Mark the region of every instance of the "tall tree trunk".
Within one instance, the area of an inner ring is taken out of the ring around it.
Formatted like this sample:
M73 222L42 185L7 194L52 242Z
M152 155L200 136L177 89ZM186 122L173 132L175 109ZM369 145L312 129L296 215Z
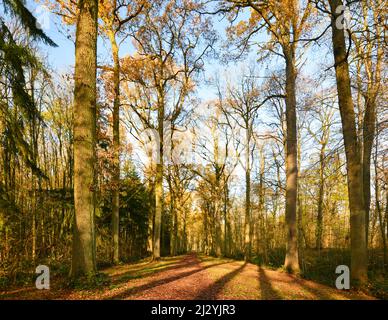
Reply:
M217 130L217 122L213 121L211 131L214 143L214 146L213 150L214 154L215 174L215 180L213 188L215 194L214 201L214 210L215 220L214 218L215 226L215 252L217 257L220 257L222 254L222 240L221 217L221 204L220 200L221 184L221 180L222 170L219 161L219 138ZM218 120L220 117L220 110L218 107L216 110L216 119Z
M184 210L183 219L183 226L182 243L182 247L181 252L182 252L186 253L187 251L188 246L187 245L187 212L188 211Z
M157 261L160 259L160 245L161 225L161 221L163 206L163 165L159 163L156 168L155 191L155 216L154 229L154 233L153 242L154 240L153 249L153 259Z
M153 245L153 260L160 260L160 250L161 222L163 211L164 196L163 187L164 153L164 96L162 92L163 89L160 89L159 95L158 112L158 123L159 145L159 153L156 166L155 189L155 215Z
M171 255L175 256L176 254L177 256L177 252L178 234L178 215L177 208L173 208L173 228L171 246Z
M375 164L375 205L378 216L381 235L383 246L383 266L384 272L385 272L388 265L387 246L387 242L385 228L385 224L386 222L383 217L381 208L380 203L380 191L378 179L377 168L377 157L376 155ZM387 202L387 206L388 208L388 204ZM388 196L387 199L388 201Z
M387 272L388 264L388 258L387 241L388 231L386 234L386 227L388 224L387 218L388 206L388 191L386 191L386 203L385 218L383 215L380 200L380 190L378 170L378 156L379 138L379 134L377 131L376 138L375 148L374 155L374 168L375 180L374 178L375 186L375 209L377 212L379 222L379 226L383 245L383 270L385 274Z
M79 0L78 5L79 14L77 20L75 55L75 78L74 101L74 195L75 217L72 258L71 277L77 277L83 275L92 276L96 273L95 252L94 217L95 201L94 193L95 185L95 167L96 113L96 72L97 40L97 22L98 0Z
M361 61L364 65L367 78L367 91L365 95L365 110L363 116L363 140L362 149L363 179L363 184L364 200L366 219L366 243L368 246L369 228L369 218L371 197L370 174L371 157L376 127L376 99L381 88L381 66L384 55L383 45L381 38L380 17L378 7L382 6L382 2L378 1L372 4L364 2L363 6L364 26L367 31L366 36L367 43L363 53ZM373 32L368 25L368 8L370 4L373 8L373 23L374 21ZM372 54L376 46L376 55ZM373 69L373 61L375 62Z
M385 216L385 229L386 227L385 234L385 246L384 251L385 265L386 269L385 269L387 272L388 264L388 259L387 261L388 253L387 247L388 229L388 190L386 190L386 199Z
M112 201L112 227L113 249L113 263L118 264L119 262L119 211L120 205L119 201L120 187L120 119L119 115L120 111L120 70L119 51L114 31L109 32L109 38L111 43L114 66L113 71L113 88L114 92L113 111L113 167L112 184L113 188Z
M219 196L215 200L215 234L215 252L217 257L220 257L222 254L222 239L221 218L221 212L220 201ZM218 196L220 189L219 184L219 183L218 182L216 188Z
M319 184L318 207L317 218L316 243L316 249L321 250L322 248L322 244L323 222L323 208L324 186L324 180L325 158L325 144L321 144L320 159Z
M229 235L228 234L228 214L227 210L228 202L228 185L226 179L224 179L224 184L223 188L224 192L223 213L224 223L224 249L223 256L228 256L228 247L227 243Z
M206 208L205 207L204 214L203 230L204 234L204 252L207 256L209 253L209 247L208 230L209 229L208 222L208 209Z
M348 187L350 214L351 254L351 277L355 286L361 285L367 282L367 254L365 224L365 212L363 188L363 178L361 174L362 167L356 128L354 107L352 99L349 72L349 67L347 57L347 49L345 39L344 29L336 26L337 19L341 19L341 13L337 13L337 8L342 5L342 0L329 0L332 14L331 18L333 50L338 94L338 100L341 118L345 148L348 179Z
M287 244L285 262L285 267L288 272L295 273L299 272L297 237L297 180L298 175L297 160L297 126L296 103L296 79L295 56L294 49L292 47L284 50L286 61L286 121L287 125L286 132L286 214L287 236Z
M244 232L245 237L244 246L244 257L245 261L250 261L251 257L251 200L250 192L251 194L250 167L250 130L248 120L246 123L246 142L245 140L246 145L245 166L246 166L245 171L245 182L246 186L245 199L245 211Z
M176 256L177 252L177 248L178 228L178 207L177 203L179 203L179 201L175 192L172 179L173 181L172 173L171 173L166 177L168 177L167 181L169 185L170 203L170 214L172 217L172 224L170 230L170 255L172 256ZM171 129L171 140L172 138L172 133L173 131Z
M367 98L363 126L363 151L362 161L363 185L364 198L365 210L365 217L366 245L368 246L370 210L371 192L370 180L371 176L370 177L371 156L373 145L375 130L376 112L376 108L375 103L373 98Z
M265 204L265 191L264 186L265 164L265 157L263 147L260 150L260 162L259 185L259 213L262 219L262 234L261 236L263 248L263 258L265 263L268 264L268 240L267 242L268 237L267 230L268 232L267 223L267 218ZM256 237L260 238L260 227Z
M298 259L300 264L302 264L303 269L304 250L307 246L304 235L303 222L304 220L303 215L304 211L303 204L303 200L301 192L297 192L297 228L298 232L297 236L298 246ZM298 145L297 149L298 155L297 161L298 165L298 190L300 190L299 188L301 181L300 176L301 154L301 130L298 130ZM303 241L305 242L303 245Z

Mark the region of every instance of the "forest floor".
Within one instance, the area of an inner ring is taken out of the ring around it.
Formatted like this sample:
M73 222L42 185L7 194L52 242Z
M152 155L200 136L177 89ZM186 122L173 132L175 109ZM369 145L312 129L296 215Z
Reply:
M192 254L181 256L164 258L158 262L146 260L137 263L120 265L101 270L108 278L107 284L94 289L73 289L64 287L59 279L51 279L51 290L38 290L34 287L26 287L0 292L0 299L167 299L189 300L196 299L200 300L247 299L251 300L262 299L314 299L374 299L373 297L360 293L339 291L339 290L278 271L263 268L253 264L227 259L221 259Z

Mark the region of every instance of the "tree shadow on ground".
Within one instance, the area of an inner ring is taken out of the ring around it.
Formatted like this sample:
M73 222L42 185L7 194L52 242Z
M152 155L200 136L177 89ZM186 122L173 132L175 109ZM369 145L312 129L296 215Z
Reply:
M314 299L325 300L329 300L338 299L338 298L332 295L328 292L327 293L324 287L320 288L314 288L310 283L305 280L298 278L295 277L294 282L305 290L313 295ZM340 293L337 294L343 298L346 298L346 296ZM327 290L336 290L332 288L331 288L327 288Z
M261 299L266 300L280 300L284 299L281 296L273 287L270 280L265 273L265 270L259 266L258 267L258 276L260 292Z
M285 279L281 279L275 280L267 276L266 270L258 266L259 280L260 284L261 298L265 300L274 300L287 299L286 295L289 294L292 296L293 292L284 292L286 296L282 296L279 291L275 290L272 283L280 282L289 284L289 290L293 290L298 292L298 294L301 294L300 299L305 299L305 293L312 295L311 299L316 299L329 300L337 298L333 296L323 287L321 288L315 288L313 284L311 284L307 281L296 276L291 274L284 274ZM327 288L328 291L332 288Z
M220 293L227 283L231 281L238 274L243 271L243 270L247 264L247 262L246 261L243 265L232 271L223 276L214 283L203 290L196 296L195 300L213 300L217 299L218 294Z
M198 261L192 263L192 260L186 262L186 264L176 269L185 267L194 268L196 269L189 271L180 273L176 275L170 277L158 279L154 281L135 287L129 289L111 296L110 296L105 299L123 299L128 298L131 296L136 295L150 289L184 278L213 267L225 264L227 264L227 262L218 263L203 267ZM165 272L162 269L161 272ZM171 268L171 270L175 268Z
M110 279L110 285L119 286L124 283L128 283L130 280L141 278L143 279L154 275L161 272L175 270L192 266L197 262L194 255L191 255L183 257L185 258L175 261L169 261L171 257L163 258L161 259L162 264L151 260L147 262L138 264L138 263L128 266L129 270L123 272L119 269L114 271L118 272L118 273L111 275L105 270L101 270L101 272L106 274ZM38 290L34 287L28 287L2 292L0 294L0 300L5 299L19 299L25 296L28 297L32 294L34 299L60 299L65 298L77 291L81 293L84 290L69 287L65 285L63 279L60 281L56 281L51 284L51 290ZM98 290L102 288L91 288L91 291ZM105 288L109 290L109 286Z
M145 265L144 267L134 270L130 270L122 273L118 275L111 276L112 284L115 285L120 284L128 281L133 279L142 278L146 278L156 274L157 273L163 271L168 271L175 270L187 267L188 263L186 259L180 261L176 261L160 265L157 264L153 266L149 266Z

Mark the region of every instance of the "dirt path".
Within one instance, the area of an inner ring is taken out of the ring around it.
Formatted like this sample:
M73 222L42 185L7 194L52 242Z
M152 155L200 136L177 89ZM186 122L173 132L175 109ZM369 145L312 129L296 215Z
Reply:
M159 262L152 262L146 261L135 264L117 266L104 270L111 280L110 284L103 288L91 290L74 290L57 288L53 284L51 290L37 290L33 288L24 288L7 292L0 292L0 299L92 299L175 299L179 300L204 299L317 299L374 299L366 295L344 292L310 281L300 279L282 272L264 269L252 264L226 259L219 259L208 257L202 257L201 261L196 255L187 255L182 257L166 258Z

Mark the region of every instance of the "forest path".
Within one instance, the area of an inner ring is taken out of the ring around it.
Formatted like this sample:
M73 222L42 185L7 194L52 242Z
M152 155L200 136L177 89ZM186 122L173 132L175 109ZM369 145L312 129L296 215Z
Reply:
M110 279L110 284L98 289L88 290L55 289L55 285L52 286L52 290L37 290L33 288L20 289L9 292L0 292L0 298L11 299L167 299L187 300L196 299L222 300L227 299L315 299L373 299L373 297L358 293L343 292L330 287L296 277L283 272L266 269L253 264L227 259L215 258L192 254L183 256L165 258L157 262L148 260L139 263L122 265L109 268L103 271Z

